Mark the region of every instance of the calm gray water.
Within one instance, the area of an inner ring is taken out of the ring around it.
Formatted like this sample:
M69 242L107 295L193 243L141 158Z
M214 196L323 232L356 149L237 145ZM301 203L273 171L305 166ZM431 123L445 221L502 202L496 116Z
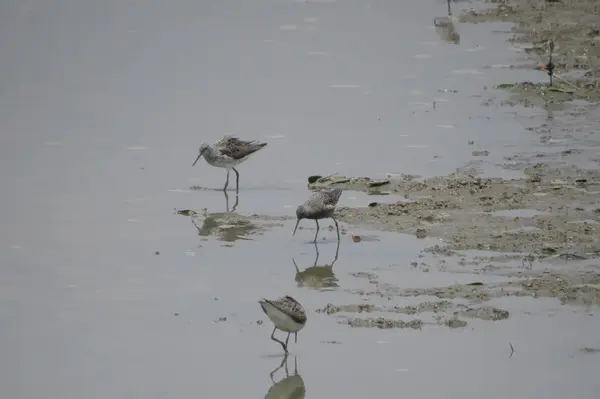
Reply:
M506 153L533 141L510 109L481 106L483 87L507 81L543 79L538 72L485 67L526 61L524 55L506 42L509 24L459 25L460 46L441 42L431 23L446 10L444 1L289 1L9 0L0 4L0 183L5 197L0 212L0 388L3 398L97 398L264 397L272 384L268 374L280 364L280 347L268 339L271 327L256 301L264 296L294 295L309 310L309 322L291 349L290 367L295 355L309 398L361 398L368 396L531 398L596 397L598 355L580 355L580 347L598 345L599 320L550 301L504 299L493 304L511 311L510 319L497 323L472 321L464 331L428 326L422 330L352 329L314 310L331 303L360 303L361 299L344 290L369 286L350 274L395 265L379 279L410 287L423 287L481 280L480 276L411 270L408 265L430 241L346 227L349 231L378 237L355 246L345 235L334 268L340 289L324 292L296 286L293 256L301 268L312 266L315 255L310 221L292 238L293 220L228 246L213 237L200 237L188 217L173 216L172 208L205 209L211 213L227 209L222 191L189 191L190 185L221 188L226 174L201 162L191 168L201 141L215 141L225 132L270 143L240 168L241 186L237 213L294 216L293 208L307 197L305 178L311 174L381 175L387 173L443 174L466 163L475 147L491 150L483 165L485 172L508 177L509 172L496 167ZM335 252L334 233L323 231L319 264L331 263ZM344 193L342 205L367 203L370 199L355 193ZM518 352L509 359L509 340Z

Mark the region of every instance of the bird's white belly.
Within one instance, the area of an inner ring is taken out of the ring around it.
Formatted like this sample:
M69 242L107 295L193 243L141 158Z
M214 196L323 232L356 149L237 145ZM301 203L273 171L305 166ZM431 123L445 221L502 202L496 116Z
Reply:
M228 158L219 158L211 161L213 162L209 162L212 166L229 169L245 161L247 158L238 159Z
M303 327L303 325L294 321L291 317L286 314L268 303L265 303L265 307L267 315L274 324L276 328L285 332L289 332L294 333L300 331Z

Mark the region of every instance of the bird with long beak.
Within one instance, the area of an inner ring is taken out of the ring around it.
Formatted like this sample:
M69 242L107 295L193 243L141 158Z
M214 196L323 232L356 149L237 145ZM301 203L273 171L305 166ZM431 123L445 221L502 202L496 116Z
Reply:
M342 188L333 188L335 189L317 191L313 193L309 199L301 205L297 207L296 213L297 219L293 234L294 236L299 223L302 219L308 219L315 220L317 226L317 230L313 242L316 242L319 231L319 225L318 220L328 218L332 218L336 226L338 242L340 239L339 226L337 221L333 215L342 192Z
M226 135L212 145L204 142L200 146L198 155L192 166L194 166L203 155L208 164L215 167L224 168L227 170L227 178L223 191L227 190L229 179L229 174L232 169L236 174L236 192L239 192L239 173L235 167L248 159L250 155L265 147L267 144L254 141L246 141L230 136Z

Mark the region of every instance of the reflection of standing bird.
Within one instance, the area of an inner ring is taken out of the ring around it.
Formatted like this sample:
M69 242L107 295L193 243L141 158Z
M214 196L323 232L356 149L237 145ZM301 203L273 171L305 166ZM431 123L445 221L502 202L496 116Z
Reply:
M448 12L448 16L434 18L434 25L438 34L442 40L456 44L460 44L460 36L456 30L455 23L458 23L458 19L452 15L450 0L447 0Z
M327 264L319 266L317 264L319 257L319 252L317 243L314 243L316 251L316 257L313 266L309 267L302 271L299 270L294 258L291 258L296 269L296 274L295 279L298 287L308 286L317 289L333 288L338 287L338 281L333 270L333 266L338 259L340 242L338 239L335 257L329 266Z
M275 300L262 299L259 303L265 313L274 324L274 329L271 335L271 339L281 344L286 354L288 353L287 346L291 332L295 334L295 341L297 344L297 333L305 326L307 319L306 313L303 307L300 303L290 296L285 296ZM285 343L275 338L274 334L277 329L288 333Z
M226 135L212 145L203 142L199 149L199 154L192 166L196 164L200 157L204 156L205 160L212 166L227 169L227 179L223 190L227 190L230 170L233 169L236 174L236 192L239 191L239 173L236 169L235 166L240 164L247 160L249 156L266 146L267 144L254 141L246 141L230 136Z
M300 399L305 398L306 392L306 388L303 380L298 371L296 358L294 358L294 374L290 376L287 365L287 361L288 355L286 354L283 359L279 367L278 367L270 373L271 380L273 381L274 385L272 385L264 399ZM285 366L286 377L278 382L273 379L273 375L282 368Z
M309 199L297 208L296 212L297 218L297 222L293 234L294 236L299 223L303 219L308 219L315 220L317 226L317 230L314 239L315 244L319 230L318 219L332 218L336 226L338 240L340 240L339 226L337 221L333 215L342 192L342 188L334 188L336 189L318 191L313 193Z

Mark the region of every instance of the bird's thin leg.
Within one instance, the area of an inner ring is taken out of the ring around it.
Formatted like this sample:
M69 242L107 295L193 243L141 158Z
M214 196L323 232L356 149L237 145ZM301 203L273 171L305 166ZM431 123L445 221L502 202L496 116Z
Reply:
M239 193L239 173L234 167L233 169L236 174L236 193Z
M227 187L228 187L229 175L230 172L228 168L227 170L227 174L225 186L224 185L223 191L226 191Z
M287 347L289 341L290 333L288 333L285 343Z
M295 334L295 343L297 343L297 332L293 333Z
M226 201L226 212L229 212L229 197L226 190L223 190Z
M315 235L314 240L313 242L316 243L317 238L319 231L319 224L317 219L315 219L315 221L317 226L317 230Z
M314 243L316 251L316 256L313 266L316 266L319 258L319 252L317 243L316 242Z
M337 221L332 215L332 218L336 226L337 233L337 237L338 241L340 241L340 237L339 226Z
M273 340L281 344L286 354L288 353L287 346L284 342L281 341L276 338L275 338L274 334L277 328L275 327L272 333L271 338Z

